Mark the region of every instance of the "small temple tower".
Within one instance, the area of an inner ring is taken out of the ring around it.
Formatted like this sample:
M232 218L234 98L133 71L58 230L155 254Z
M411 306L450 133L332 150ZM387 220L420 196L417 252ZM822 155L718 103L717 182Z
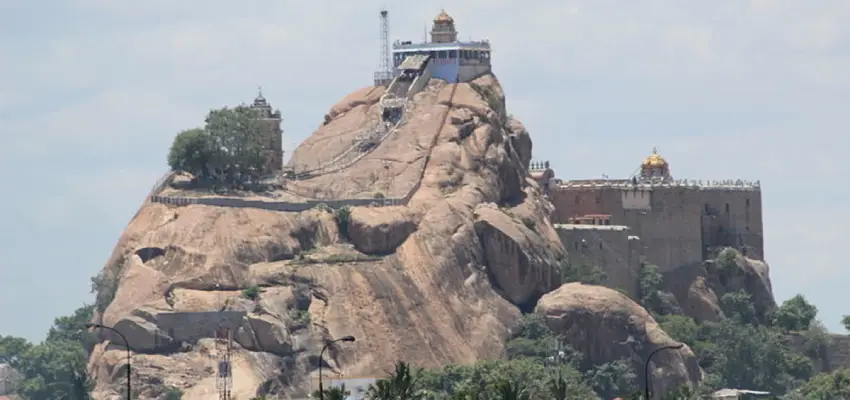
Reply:
M434 19L431 34L431 43L453 43L457 41L457 31L456 31L453 18L446 13L445 10L441 10L440 14Z
M491 46L487 40L463 42L459 41L454 19L443 10L433 20L430 42L416 43L409 41L398 41L393 44L393 65L397 70L407 57L415 55L424 55L429 57L428 61L433 68L431 77L444 80L449 83L468 82L491 71Z
M644 182L666 182L672 180L668 163L662 156L658 154L657 149L654 147L652 153L642 162L640 172L639 181Z
M280 110L272 110L271 106L262 94L261 88L251 107L255 112L260 124L262 131L265 145L264 156L266 158L265 173L275 173L281 171L283 164L282 135L281 125L282 121Z

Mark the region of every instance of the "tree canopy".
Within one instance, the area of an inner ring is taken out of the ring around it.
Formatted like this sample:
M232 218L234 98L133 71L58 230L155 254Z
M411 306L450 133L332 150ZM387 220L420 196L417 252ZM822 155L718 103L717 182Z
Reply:
M204 127L185 130L176 135L168 155L168 163L172 170L188 172L197 178L226 183L237 184L257 180L263 172L265 162L264 153L266 143L260 122L251 108L245 104L232 108L224 108L211 110L206 117Z
M8 336L0 337L0 363L8 364L21 375L21 380L17 384L17 394L29 400L88 399L93 385L86 372L88 357L87 347L89 350L93 340L84 325L91 320L94 306L85 304L69 316L56 318L45 340L37 344L33 344L24 339Z

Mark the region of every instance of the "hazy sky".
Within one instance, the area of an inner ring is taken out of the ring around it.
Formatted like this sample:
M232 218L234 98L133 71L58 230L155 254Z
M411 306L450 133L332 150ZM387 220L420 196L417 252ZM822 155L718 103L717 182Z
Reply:
M760 180L763 188L766 255L779 301L801 292L819 307L821 319L836 331L841 313L850 313L846 303L850 266L841 255L847 247L850 122L850 4L847 0L583 1L368 1L77 0L26 2L0 1L0 176L3 183L0 201L0 332L40 340L53 319L91 300L89 277L99 272L124 228L155 181L166 171L165 155L176 131L200 125L207 109L252 101L260 84L270 102L284 113L285 147L290 149L314 131L331 105L351 91L370 84L379 56L379 6L389 6L392 39L421 40L425 28L444 5L456 21L461 37L492 40L494 71L506 90L509 112L524 121L533 136L536 159L552 161L561 179L628 176L655 145L669 161L676 178Z

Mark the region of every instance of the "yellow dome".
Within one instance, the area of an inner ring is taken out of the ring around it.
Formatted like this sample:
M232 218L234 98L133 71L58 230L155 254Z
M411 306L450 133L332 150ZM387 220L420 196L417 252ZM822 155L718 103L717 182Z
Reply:
M434 19L434 23L452 23L454 22L452 17L447 14L444 10L441 10L440 14Z
M664 167L668 166L667 162L662 156L658 154L656 149L654 147L653 153L644 160L641 166L645 168Z

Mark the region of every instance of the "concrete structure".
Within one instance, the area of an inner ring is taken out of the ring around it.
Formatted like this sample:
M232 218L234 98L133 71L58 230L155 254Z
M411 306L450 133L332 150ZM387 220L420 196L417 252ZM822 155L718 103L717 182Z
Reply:
M13 394L16 389L21 377L19 373L13 369L10 365L6 364L0 364L0 395L4 395Z
M454 20L443 10L434 20L431 32L431 41L423 43L413 43L409 41L398 41L393 44L393 64L397 69L407 57L414 54L429 55L432 63L434 64L433 77L441 79L450 83L461 82L468 82L482 75L491 71L491 50L490 43L486 41L478 41L462 42L457 40L457 33Z
M641 255L644 249L638 237L630 235L628 226L604 224L555 224L555 228L561 241L569 255L569 263L574 264L581 264L599 267L606 273L607 278L605 283L606 287L621 289L634 299L638 297L638 276L641 260Z
M262 94L261 88L251 107L255 112L258 119L264 140L264 156L266 160L264 173L275 173L281 171L283 166L282 132L281 125L282 120L280 110L272 110L271 106Z
M700 262L709 257L716 247L735 247L751 258L764 259L760 182L745 182L741 180L711 181L676 180L672 177L669 163L655 151L643 161L636 175L628 179L610 179L557 181L549 187L550 197L556 209L552 218L554 223L569 224L592 224L625 226L629 228L629 235L639 238L643 249L641 255L649 262L657 265L664 271ZM571 243L565 243L568 251Z

